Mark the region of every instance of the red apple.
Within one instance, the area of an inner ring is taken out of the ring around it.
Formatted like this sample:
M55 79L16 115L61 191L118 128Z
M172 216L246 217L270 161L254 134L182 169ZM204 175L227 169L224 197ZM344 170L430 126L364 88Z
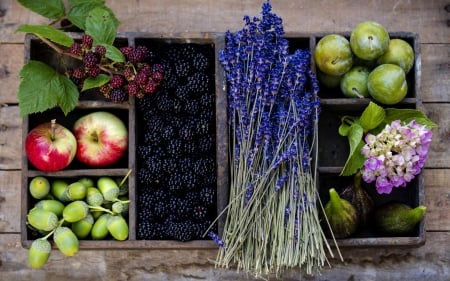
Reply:
M126 152L128 145L128 131L123 121L113 114L105 111L98 111L86 115L78 119L75 123L73 128L73 132L77 141L77 151L76 158L81 162L92 167L104 167L116 163Z
M59 124L58 125L54 119L50 121L39 125L31 130L27 135L25 142L25 149L26 155L31 164L41 171L50 172L58 171L64 169L71 163L75 156L77 148L76 139L70 130Z

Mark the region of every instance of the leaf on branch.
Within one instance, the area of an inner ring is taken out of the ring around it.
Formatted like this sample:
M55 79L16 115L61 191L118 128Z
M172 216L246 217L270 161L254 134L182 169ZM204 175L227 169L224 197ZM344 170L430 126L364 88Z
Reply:
M364 158L361 154L360 150L364 144L363 140L362 140L364 132L360 124L355 123L350 126L350 130L348 132L348 138L350 149L348 158L342 171L340 175L351 175L356 172L358 168L362 167L364 162ZM359 161L362 156L363 161L361 162Z
M21 5L34 12L44 17L51 19L58 19L62 18L65 14L65 9L64 4L62 0L17 0Z
M62 109L63 113L66 115L76 107L79 97L79 93L77 88L70 79L65 76L60 74L43 62L30 60L26 65L24 65L19 74L22 80L19 86L18 99L19 99L20 115L22 117L28 114L42 112L55 107L58 106Z
M117 48L115 46L106 44L102 44L106 49L106 54L105 56L109 59L115 62L125 62L125 57L121 51Z
M96 8L89 12L85 25L85 32L92 37L94 41L94 45L102 44L113 45L116 36L117 28L117 23L114 17L112 16L110 11L104 8Z
M117 22L117 26L119 25L119 21L116 18L111 10L105 6L104 0L73 0L69 1L72 5L69 11L67 16L70 21L76 26L84 31L86 28L85 23L90 11L91 11L97 8L101 8L105 9L110 12L110 16Z
M429 119L427 117L423 112L417 109L406 109L390 108L386 108L386 115L385 120L384 120L386 124L390 124L393 121L397 120L401 120L406 123L408 123L413 120L415 120L420 124L427 126L430 129L438 127L438 125Z
M42 37L47 39L55 43L66 47L70 47L73 43L74 42L73 38L68 35L64 32L57 29L51 26L47 25L22 25L16 30L20 32L31 33L37 35L38 37Z
M377 127L382 123L385 118L385 110L380 106L372 102L370 102L363 112L360 119L360 123L365 132L367 132Z
M100 87L110 81L110 76L109 76L105 74L99 74L97 77L93 78L94 77L89 77L84 80L82 91L85 91L94 88Z

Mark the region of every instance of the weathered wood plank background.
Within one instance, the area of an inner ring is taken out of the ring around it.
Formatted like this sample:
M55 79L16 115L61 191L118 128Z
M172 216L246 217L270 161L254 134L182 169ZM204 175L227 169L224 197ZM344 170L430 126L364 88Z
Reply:
M421 94L423 98L425 112L441 126L434 131L434 137L425 172L425 202L428 207L426 222L427 235L425 246L410 248L387 248L343 249L344 262L332 258L330 268L324 269L322 276L308 277L297 271L289 272L283 280L438 280L450 280L450 106L450 2L443 0L406 0L402 1L380 0L357 1L349 0L336 1L326 0L313 1L301 0L290 1L272 0L273 10L283 19L286 32L335 32L350 31L359 21L374 20L386 26L389 31L409 31L418 33L422 58ZM217 253L213 250L184 251L180 250L83 251L72 258L66 258L55 250L48 264L42 270L31 270L26 263L27 251L20 245L21 127L17 102L18 73L24 61L24 34L14 32L22 24L48 23L45 19L29 12L13 0L0 0L0 280L141 280L246 280L250 278L233 270L215 269L211 262ZM183 32L222 32L242 28L242 16L259 14L262 1L238 0L140 0L120 1L107 0L107 4L111 7L121 21L120 31L133 31L159 33L167 35Z

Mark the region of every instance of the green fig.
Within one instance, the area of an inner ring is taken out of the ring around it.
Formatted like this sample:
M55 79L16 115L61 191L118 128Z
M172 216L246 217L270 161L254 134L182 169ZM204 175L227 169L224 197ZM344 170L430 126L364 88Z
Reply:
M100 177L97 182L97 186L98 188L102 194L105 200L110 201L114 201L118 197L120 190L118 185L116 181L109 177Z
M355 66L346 73L345 73L340 81L340 88L343 93L346 97L355 98L365 98L369 97L369 94L367 86L367 82L369 74L369 69L365 67L361 66Z
M117 240L122 241L128 238L129 229L128 225L126 221L123 217L119 215L114 215L116 216L110 216L107 221L107 228L110 234Z
M329 191L330 199L325 206L324 211L330 225L331 231L335 238L345 238L350 236L355 233L357 229L359 224L357 212L356 208L352 204L346 200L341 198L335 189L331 188Z
M104 239L108 236L109 232L107 227L108 221L108 220L111 215L106 213L107 214L103 214L95 221L93 226L91 230L91 235L92 239L96 240L100 240Z
M376 228L381 233L385 235L395 236L396 235L405 235L411 232L414 228L422 219L425 215L426 211L426 206L420 205L414 208L406 204L397 202L389 202L377 208L374 215Z
M71 201L68 196L67 190L68 184L65 180L57 179L51 183L51 191L53 195L54 196L59 200L62 202L67 202Z
M91 206L100 206L103 204L104 200L103 196L99 189L95 187L89 187L87 188L86 197L86 202Z
M62 226L63 227L58 227L53 234L53 239L57 247L64 255L69 256L73 256L78 252L79 248L79 241L75 234L74 234L70 228Z
M72 202L65 206L64 210L63 211L63 216L64 220L71 223L76 222L83 219L84 218L89 214L89 207L86 202L79 200Z
M30 181L29 186L29 191L32 197L36 199L41 199L45 197L49 194L50 190L50 183L45 177L41 176L36 176Z
M67 195L69 199L73 201L78 200L82 200L86 197L86 193L87 189L85 185L81 182L77 181L77 182L72 183L67 186Z
M94 219L93 215L89 213L86 217L76 222L72 223L71 228L72 230L79 239L83 239L89 236L90 233L94 223Z
M348 201L356 208L359 219L360 225L362 227L368 225L371 220L374 209L374 203L372 198L365 189L361 186L361 182L362 176L360 171L354 175L353 184L348 186L340 193L340 197Z
M51 231L57 227L59 223L58 218L56 214L50 211L44 209L38 208L34 208L29 211L27 216L27 220L30 225L38 230L47 231Z
M43 199L45 200L40 200L39 202L35 204L35 208L42 209L49 211L57 215L57 217L61 217L63 212L64 207L65 207L63 203L57 200L49 199Z
M32 243L28 253L28 264L33 268L38 269L44 266L47 262L49 258L51 251L51 245L49 241L45 239L37 239L32 242Z

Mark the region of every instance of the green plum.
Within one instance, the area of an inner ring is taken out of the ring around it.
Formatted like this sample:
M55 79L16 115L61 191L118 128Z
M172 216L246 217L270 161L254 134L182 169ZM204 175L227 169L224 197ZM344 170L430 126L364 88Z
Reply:
M398 103L404 99L406 95L408 90L408 86L406 81L405 74L404 70L399 66L394 64L382 64L371 71L368 77L368 82L367 84L370 96L376 101L383 104L388 105L392 105Z
M377 60L377 64L385 64L389 63L391 64L395 64L399 66L404 70L406 74L410 71L414 64L414 59L415 57L413 49L409 43L404 40L400 39L391 39L390 41L388 50L381 56Z
M365 98L369 97L369 94L367 84L369 74L369 70L367 67L359 66L355 66L343 76L340 82L340 88L343 93L346 97L355 98Z
M388 33L384 26L376 22L372 21L366 21L360 23L352 30L350 38L350 44L352 52L358 57L364 60L370 61L378 58L388 50L390 38Z
M314 59L317 66L319 70L329 75L338 76L342 75L352 68L353 62L353 56L350 45L348 39L341 35L337 34L328 34L320 39L317 44L314 51Z

